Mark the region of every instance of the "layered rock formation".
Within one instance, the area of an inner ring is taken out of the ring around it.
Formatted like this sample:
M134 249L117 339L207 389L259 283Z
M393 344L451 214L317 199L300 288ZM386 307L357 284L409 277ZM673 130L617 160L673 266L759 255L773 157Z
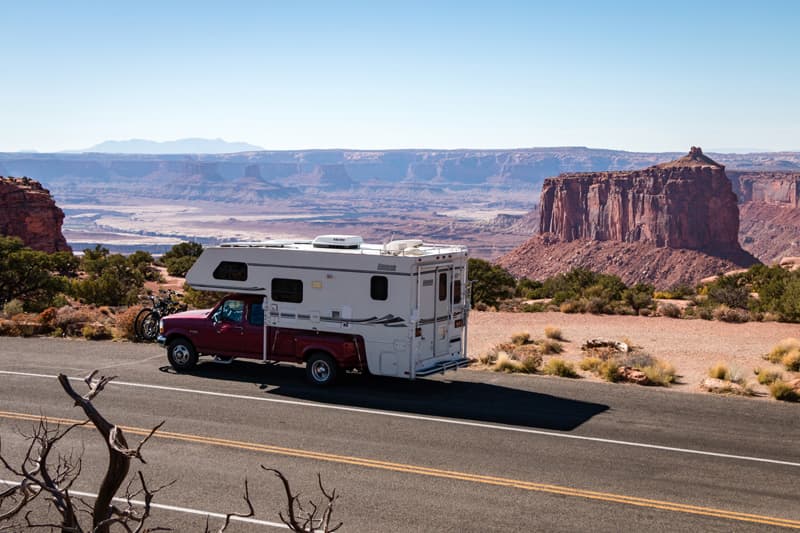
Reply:
M28 246L34 249L47 252L71 251L61 231L64 215L61 209L57 207L48 190L44 189L39 182L26 178L0 178L0 235L19 237Z
M500 260L501 264L517 275L541 279L579 266L618 275L628 283L647 282L667 287L679 283L693 283L708 275L756 263L755 259L741 248L738 242L739 216L736 196L722 166L704 155L700 148L693 147L689 154L677 160L634 171L589 173L569 173L545 180L540 201L540 234Z
M737 200L723 167L704 155L700 149L693 147L688 155L677 160L634 171L599 173L569 173L545 180L542 191L540 206L540 233L550 233L565 242L580 239L648 243L659 247L726 250L738 248L738 215Z

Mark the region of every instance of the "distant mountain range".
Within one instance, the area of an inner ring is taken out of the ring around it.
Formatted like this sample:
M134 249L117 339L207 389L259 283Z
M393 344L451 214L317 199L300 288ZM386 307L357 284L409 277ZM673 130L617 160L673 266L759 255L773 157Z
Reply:
M255 151L262 151L262 147L242 142L228 142L220 138L215 139L195 138L186 138L172 141L165 141L161 142L143 139L115 140L109 140L85 149L77 150L70 150L71 153L105 153L128 154L220 154Z

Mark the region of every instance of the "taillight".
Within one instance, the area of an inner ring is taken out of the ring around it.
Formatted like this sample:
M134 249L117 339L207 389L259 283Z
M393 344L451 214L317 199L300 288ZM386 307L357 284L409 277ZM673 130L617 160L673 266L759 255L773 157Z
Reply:
M422 328L418 327L416 328L415 329L415 337L421 337L422 335Z
M454 323L455 328L461 328L464 326L464 322L463 319L456 319Z

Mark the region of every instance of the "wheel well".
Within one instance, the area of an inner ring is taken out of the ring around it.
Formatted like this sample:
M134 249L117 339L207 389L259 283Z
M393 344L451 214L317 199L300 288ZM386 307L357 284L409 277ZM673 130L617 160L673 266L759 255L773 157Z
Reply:
M306 362L315 354L321 354L326 355L332 358L336 363L336 358L329 351L317 348L311 348L306 351L303 355L303 361ZM338 361L337 364L338 366Z
M196 348L190 339L185 336L181 334L176 334L169 337L165 344L167 348L176 341L180 340L184 341L188 344L197 352Z

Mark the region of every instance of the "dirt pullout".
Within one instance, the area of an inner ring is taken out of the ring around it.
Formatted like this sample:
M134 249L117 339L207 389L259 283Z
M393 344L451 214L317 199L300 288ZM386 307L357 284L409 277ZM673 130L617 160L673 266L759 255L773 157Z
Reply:
M800 337L800 325L773 322L734 324L715 321L676 319L671 318L580 314L567 314L556 312L534 313L479 312L471 311L469 323L468 351L471 357L477 357L499 343L508 341L513 334L527 331L533 338L543 339L545 326L551 325L561 329L564 339L564 353L557 356L576 363L583 357L580 347L586 340L594 338L626 339L649 354L674 365L679 376L678 382L670 389L687 392L700 392L699 384L713 365L721 362L738 371L749 381L755 383L753 369L757 367L780 369L761 358L780 340L789 337ZM755 385L755 390L763 394L767 388ZM585 372L584 377L595 379Z

